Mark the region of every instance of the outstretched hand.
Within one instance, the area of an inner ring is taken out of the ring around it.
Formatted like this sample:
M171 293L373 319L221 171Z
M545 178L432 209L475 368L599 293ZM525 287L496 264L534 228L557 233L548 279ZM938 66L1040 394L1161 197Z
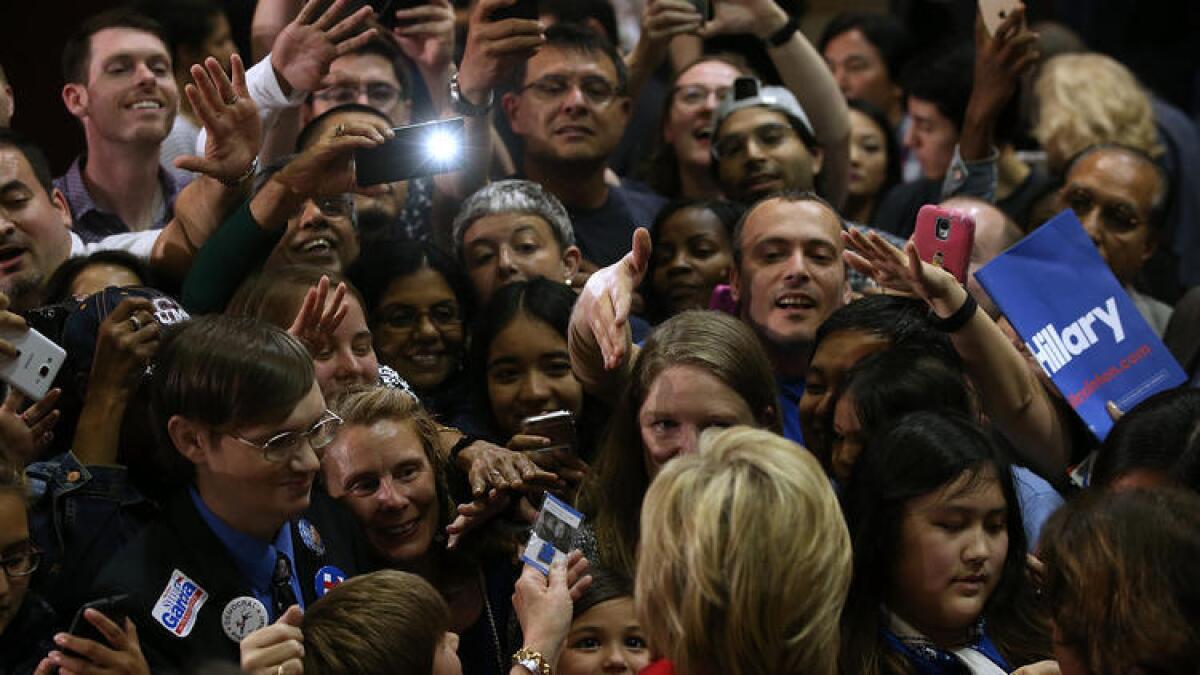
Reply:
M471 12L465 47L458 77L460 92L471 104L480 105L487 101L490 94L516 66L533 55L545 42L543 25L538 21L514 18L492 21L490 15L497 10L514 4L516 0L478 0Z
M704 18L689 0L653 0L645 5L642 16L642 35L653 42L668 42L677 35L694 34L701 28Z
M773 0L711 0L713 4L714 18L701 28L700 35L704 38L730 34L749 34L765 40L784 26L788 20L788 14Z
M309 91L320 89L334 59L366 45L378 32L374 29L361 30L372 16L371 7L365 6L338 22L338 18L348 6L350 0L337 0L322 11L320 2L306 2L299 15L280 32L272 45L271 62L287 94L292 90Z
M977 13L975 30L976 52L971 103L997 115L1015 92L1020 78L1035 65L1040 56L1037 46L1038 35L1028 30L1024 25L1025 7L1020 6L1011 12L997 28L994 35L988 36L981 13Z
M303 151L273 176L272 180L284 185L292 194L304 197L331 197L349 193L356 193L374 195L385 193L388 189L386 185L362 187L357 184L354 153L357 149L377 146L394 137L394 133L387 122L379 118L368 121L340 124L335 127L334 133L322 138Z
M574 313L594 335L604 360L604 367L610 370L619 366L629 350L630 340L627 330L628 320L635 290L647 272L651 251L650 233L644 228L638 228L633 235L631 251L619 261L594 273L588 280L576 303Z
M391 30L390 36L405 56L424 71L432 71L449 66L453 55L455 38L454 9L449 0L427 0L426 3L395 11L396 27ZM433 87L440 83L429 83Z
M225 181L235 180L243 176L258 154L262 139L262 125L257 108L248 91L244 64L237 54L230 58L231 77L226 75L216 58L208 57L202 65L196 64L191 67L193 82L185 86L185 93L194 112L206 131L204 157L182 156L175 160L176 167Z

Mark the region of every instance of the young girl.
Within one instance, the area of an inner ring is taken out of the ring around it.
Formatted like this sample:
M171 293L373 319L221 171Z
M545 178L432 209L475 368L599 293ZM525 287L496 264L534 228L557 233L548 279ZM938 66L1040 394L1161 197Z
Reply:
M522 434L522 420L542 413L565 410L575 414L577 445L574 452L585 461L592 457L594 438L600 420L593 420L595 404L586 405L582 386L572 371L567 346L567 326L576 295L566 285L543 278L509 284L497 290L479 314L474 329L469 371L473 374L485 428L489 429L496 442L517 450L533 450L541 447L541 439Z
M1045 658L1049 650L1045 622L1031 612L1024 573L1025 536L1008 462L978 426L960 413L919 412L906 416L873 440L856 463L845 503L854 554L854 574L842 622L841 672L855 675L971 673L975 675L999 675Z
M574 605L572 624L555 672L561 675L594 675L639 672L650 663L651 654L635 611L632 580L623 574L598 568L591 570L592 586Z
M684 310L708 308L713 290L716 285L728 282L733 263L731 238L733 230L744 209L735 203L721 200L687 200L670 203L659 212L652 228L652 254L647 275L649 286L647 295L649 315L657 320L664 320Z

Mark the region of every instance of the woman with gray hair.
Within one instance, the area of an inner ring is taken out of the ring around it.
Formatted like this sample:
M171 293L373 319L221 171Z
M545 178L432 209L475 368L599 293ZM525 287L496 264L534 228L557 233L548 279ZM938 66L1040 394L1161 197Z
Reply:
M524 180L511 179L490 183L471 195L463 204L452 225L453 251L470 278L478 302L485 303L497 289L510 283L542 277L570 284L580 270L581 254L575 242L574 230L563 204L539 184Z

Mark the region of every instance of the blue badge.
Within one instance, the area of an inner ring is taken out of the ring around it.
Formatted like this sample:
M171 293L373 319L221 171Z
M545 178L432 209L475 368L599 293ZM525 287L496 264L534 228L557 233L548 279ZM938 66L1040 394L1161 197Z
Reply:
M319 569L314 578L314 585L317 598L323 597L324 595L346 579L345 573L335 566L324 566Z
M302 540L306 547L317 556L322 556L325 552L325 547L318 531L308 520L302 518L298 521L297 526Z

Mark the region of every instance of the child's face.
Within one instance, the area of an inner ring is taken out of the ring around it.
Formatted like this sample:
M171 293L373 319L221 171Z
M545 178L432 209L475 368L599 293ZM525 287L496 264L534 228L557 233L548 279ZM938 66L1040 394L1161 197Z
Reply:
M597 604L574 620L556 670L559 675L589 675L605 673L636 673L650 664L651 655L636 617L632 597L620 597Z
M1000 579L1008 549L1007 507L1004 495L993 469L983 469L976 475L966 472L936 491L913 499L906 504L903 518L899 556L890 581L891 591L888 601L891 610L934 642L946 646L956 644L966 637L966 632L977 620Z

